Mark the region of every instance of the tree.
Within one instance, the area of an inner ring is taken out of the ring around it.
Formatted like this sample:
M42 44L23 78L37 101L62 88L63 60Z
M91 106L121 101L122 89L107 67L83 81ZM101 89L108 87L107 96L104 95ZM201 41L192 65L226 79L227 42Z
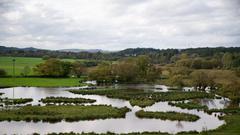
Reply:
M30 71L31 73L31 68L28 66L24 66L24 67L21 72L22 77L23 76L25 76L29 75Z
M44 60L46 60L50 59L50 56L49 55L45 55L41 58Z
M192 60L190 59L181 59L177 61L176 64L177 67L186 67L190 68L192 64Z
M123 60L125 61L121 61L118 63L113 65L113 68L114 74L116 78L119 82L132 82L136 81L136 79L138 75L138 68L135 62L130 60Z
M6 76L7 74L5 70L4 69L0 69L0 77Z
M177 75L188 76L190 76L188 75L192 72L191 71L188 67L176 67L174 68L170 68L169 71L171 76Z
M112 73L112 66L108 64L103 64L101 65L100 65L89 71L88 78L91 80L95 80L99 83L112 83L114 79L114 75Z
M148 56L142 55L140 57L139 55L136 59L136 63L137 65L140 78L142 78L146 77L148 68L151 66L152 66L150 62L150 58Z
M72 71L71 71L73 75L74 75L78 77L82 76L86 71L86 69L81 62L77 61L75 61L72 65Z
M171 85L176 86L180 88L182 88L184 85L183 81L184 77L183 76L179 74L180 75L175 75L171 77L169 81Z
M203 61L205 61L201 58L195 58L193 61L192 59L191 68L196 69L201 69L203 64Z
M205 72L201 71L195 71L191 73L191 75L192 83L196 90L204 91L208 86L211 90L215 89L215 85L216 85L214 81L214 76L209 75L211 74L206 74Z
M150 57L142 56L138 56L140 57L124 59L116 62L113 64L104 64L100 65L93 69L89 72L89 79L97 80L99 82L103 82L105 79L105 82L109 82L111 83L116 81L117 80L120 82L146 82L154 81L156 79L160 77L161 71L161 70L155 67L150 63L149 58Z
M69 62L59 61L61 60L57 59L52 58L45 61L46 62L36 65L36 67L34 69L34 71L38 73L39 75L51 77L64 77L68 76L71 70L71 63Z
M223 93L232 100L232 104L234 105L238 105L236 106L239 107L240 97L240 82L235 79L231 79L233 80L228 84L224 84L222 88Z
M230 53L225 53L223 56L222 60L224 68L230 69L232 67L233 61L233 55Z
M146 81L149 82L153 82L157 79L160 78L161 74L162 73L160 68L157 68L153 66L152 66L148 68L146 77Z

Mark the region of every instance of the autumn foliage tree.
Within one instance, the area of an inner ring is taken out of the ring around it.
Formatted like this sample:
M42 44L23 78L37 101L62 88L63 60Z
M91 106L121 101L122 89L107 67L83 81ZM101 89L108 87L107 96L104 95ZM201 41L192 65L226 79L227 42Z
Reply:
M97 67L89 73L89 79L97 80L99 82L104 81L102 80L109 82L115 82L115 81L127 83L138 82L152 82L158 78L159 78L161 73L160 69L156 68L155 66L150 63L150 59L146 56L138 56L140 57L124 59L116 62L116 63L113 64L109 64L101 65Z
M71 64L70 62L60 61L62 60L52 58L47 60L43 63L36 65L36 67L34 69L35 72L42 76L53 77L64 77L68 76L71 70Z
M206 73L207 72L200 71L196 70L198 71L193 71L191 74L192 84L195 88L197 90L203 91L208 87L212 90L216 89L215 88L214 76L211 75Z
M83 75L85 72L86 74L86 69L84 65L80 62L78 61L74 61L76 62L72 63L72 67L71 74L77 77L79 77Z

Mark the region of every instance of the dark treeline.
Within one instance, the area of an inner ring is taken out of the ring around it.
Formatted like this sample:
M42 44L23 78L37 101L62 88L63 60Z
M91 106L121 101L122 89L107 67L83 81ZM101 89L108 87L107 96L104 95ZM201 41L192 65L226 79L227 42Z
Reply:
M183 53L188 55L192 57L203 57L207 59L211 58L212 57L220 57L224 55L225 53L229 53L233 54L233 57L237 57L240 55L235 55L240 53L240 47L233 47L227 48L223 47L211 48L200 48L178 49L164 49L142 48L132 48L126 49L121 51L104 53L105 52L98 52L94 53L90 52L78 52L80 53L72 52L65 52L59 51L45 50L33 48L27 48L21 49L17 48L0 46L0 56L9 56L30 57L41 57L48 56L52 58L63 58L80 59L84 59L105 60L117 60L122 58L125 57L133 56L146 55L150 56L152 58L152 62L156 64L160 64L173 63L176 58Z

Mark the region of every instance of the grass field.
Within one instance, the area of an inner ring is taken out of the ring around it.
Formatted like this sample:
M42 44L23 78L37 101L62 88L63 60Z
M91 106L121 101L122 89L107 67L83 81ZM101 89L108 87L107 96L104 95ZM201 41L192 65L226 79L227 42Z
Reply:
M77 86L82 85L82 84L78 82L82 79L80 78L0 78L0 87L6 87L23 86L40 87L62 87Z
M41 58L26 57L6 57L0 56L0 69L4 69L7 73L7 75L12 76L13 72L13 61L12 63L13 58L16 60L15 63L15 75L18 76L20 75L22 71L25 66L29 66L31 69L31 71L29 75L35 75L32 69L34 67L38 64L43 62L45 61ZM62 59L60 60L66 61L73 62L77 60L80 61L85 61L82 59Z
M29 75L34 75L34 72L32 70L33 67L38 64L43 62L42 58L36 58L20 57L15 57L13 58L17 61L15 61L15 68L16 76L20 75L21 72L25 66L29 66L31 69L31 71ZM3 69L8 73L6 74L11 76L13 73L13 63L12 61L13 57L0 57L0 69Z

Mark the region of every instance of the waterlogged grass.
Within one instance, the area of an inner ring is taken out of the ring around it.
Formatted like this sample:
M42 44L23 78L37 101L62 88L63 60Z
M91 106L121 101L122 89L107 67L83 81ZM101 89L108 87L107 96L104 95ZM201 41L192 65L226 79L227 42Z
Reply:
M131 99L130 102L131 105L134 106L144 107L153 105L155 102L154 100L145 99L141 100Z
M15 121L19 121L21 120L29 122L32 121L36 122L40 121L47 122L53 122L51 123L62 121L60 120L70 121L68 122L83 120L105 119L108 118L124 118L126 113L130 110L126 107L120 108L118 108L105 105L82 106L73 106L67 105L69 106L25 106L18 109L12 110L4 110L0 111L0 121L4 121L6 120L11 121L11 120Z
M29 102L32 102L34 100L31 98L17 98L13 99L5 98L4 99L0 99L0 103L4 103L5 105L20 104L25 104Z
M164 101L178 101L191 99L200 98L213 98L214 96L215 95L203 92L177 92L179 91L173 92L157 92L140 90L132 89L120 90L116 90L109 89L105 90L71 90L69 91L75 94L92 95L102 95L106 96L110 98L117 98L122 99L129 100L132 105L136 105L143 106L151 105L155 102Z
M155 119L170 120L186 121L197 121L200 117L196 115L186 113L172 112L157 112L145 111L141 110L137 112L136 111L136 116L140 118L146 118Z
M224 109L220 111L222 111L228 112L227 115L223 116L222 119L227 123L214 130L199 132L195 131L183 132L178 133L175 135L239 135L240 131L240 116L238 112L239 108L235 109ZM170 135L169 133L155 132L138 132L123 134L118 134L110 132L100 134L92 132L88 133L83 133L85 132L79 133L75 133L72 132L68 133L58 133L60 134L55 133L51 133L48 135ZM231 111L231 115L230 113Z
M202 109L206 110L209 108L205 105L201 105L197 103L191 102L183 103L185 102L176 102L178 103L169 102L168 104L172 106L181 107L179 108L186 109Z
M41 102L46 103L72 103L76 104L87 103L93 103L97 101L92 99L79 98L75 98L61 97L47 97L45 98L40 100Z
M21 86L38 87L66 87L75 86L84 85L79 83L79 81L82 79L80 78L0 78L0 87L14 87Z
M232 114L236 114L240 115L240 108L226 108L224 109L214 109L206 110L206 112L210 114L216 112L224 113L227 114L231 115Z

